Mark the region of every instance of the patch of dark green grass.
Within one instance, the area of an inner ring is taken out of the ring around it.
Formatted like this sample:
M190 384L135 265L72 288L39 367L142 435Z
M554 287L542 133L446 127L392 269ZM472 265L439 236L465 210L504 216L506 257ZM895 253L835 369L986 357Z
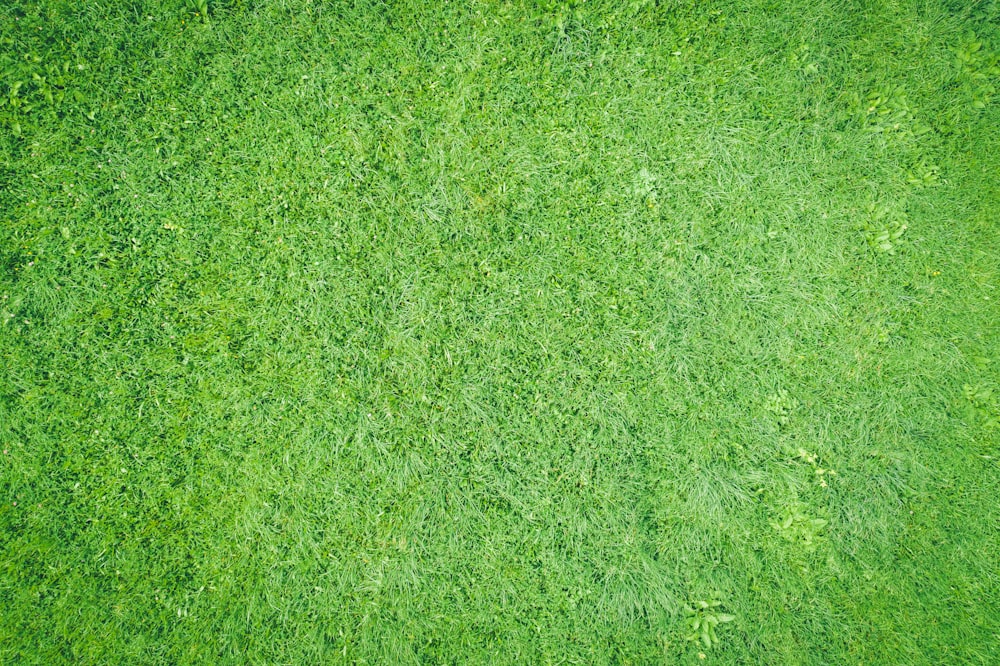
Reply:
M995 663L1000 657L998 473L1000 407L998 58L1000 13L995 2L444 2L46 2L9 3L0 12L0 662L31 663ZM709 647L691 618L714 623Z

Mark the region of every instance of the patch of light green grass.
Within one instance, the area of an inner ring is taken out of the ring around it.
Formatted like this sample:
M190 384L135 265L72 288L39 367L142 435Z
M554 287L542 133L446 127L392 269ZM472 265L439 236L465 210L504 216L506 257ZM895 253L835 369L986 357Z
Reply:
M502 2L446 3L175 1L75 3L10 2L0 12L0 662L24 663L996 663L1000 649L997 498L1000 376L997 91L1000 42L996 2ZM700 623L716 618L707 648Z

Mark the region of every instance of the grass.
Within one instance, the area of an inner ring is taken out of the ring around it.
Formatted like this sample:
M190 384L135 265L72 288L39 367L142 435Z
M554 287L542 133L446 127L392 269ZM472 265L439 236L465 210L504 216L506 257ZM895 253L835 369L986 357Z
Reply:
M1000 7L996 2L788 0L581 2L114 1L13 0L0 11L0 662L15 664L467 664L642 664L671 663L992 664L1000 662L1000 306L1000 104Z

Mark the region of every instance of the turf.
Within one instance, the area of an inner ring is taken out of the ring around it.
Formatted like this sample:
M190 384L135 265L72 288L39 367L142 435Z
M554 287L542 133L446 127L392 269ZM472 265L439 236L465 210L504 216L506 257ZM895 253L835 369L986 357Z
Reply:
M0 11L0 663L19 664L658 664L1000 664L1000 225L1000 4L973 0L685 0L593 2L208 1L206 18L195 0L10 0ZM716 622L714 641L693 625Z

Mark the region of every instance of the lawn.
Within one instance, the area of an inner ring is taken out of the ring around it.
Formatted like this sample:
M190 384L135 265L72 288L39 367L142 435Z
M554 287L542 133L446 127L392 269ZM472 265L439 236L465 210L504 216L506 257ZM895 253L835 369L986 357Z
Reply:
M979 0L621 0L612 1L172 0L8 0L0 13L0 664L1000 664L1000 2Z

